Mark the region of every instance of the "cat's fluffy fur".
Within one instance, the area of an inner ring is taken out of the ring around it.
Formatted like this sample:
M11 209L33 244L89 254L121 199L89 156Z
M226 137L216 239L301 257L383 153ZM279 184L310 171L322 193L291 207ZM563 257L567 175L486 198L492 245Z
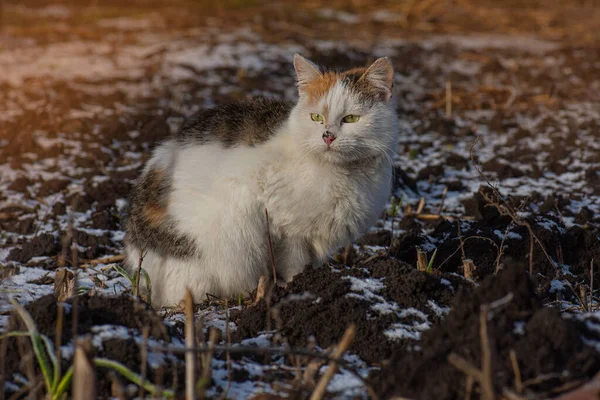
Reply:
M179 134L159 144L145 167L132 193L126 240L127 265L131 272L137 270L141 250L143 257L142 266L148 273L152 283L152 303L157 306L174 305L180 301L188 286L196 300L202 300L207 293L219 296L233 296L255 289L261 275L270 276L270 259L265 212L268 208L277 276L288 282L308 264L321 265L332 251L354 239L374 223L387 202L391 190L392 168L391 162L397 141L397 119L393 97L393 68L387 58L379 59L368 68L358 68L341 73L324 72L303 57L296 55L294 61L299 91L299 102L293 105L273 100L257 100L231 104L200 112L186 123ZM341 119L348 114L359 115L359 121L344 124ZM336 137L329 148L324 139L325 130ZM311 120L311 113L323 115L323 123Z

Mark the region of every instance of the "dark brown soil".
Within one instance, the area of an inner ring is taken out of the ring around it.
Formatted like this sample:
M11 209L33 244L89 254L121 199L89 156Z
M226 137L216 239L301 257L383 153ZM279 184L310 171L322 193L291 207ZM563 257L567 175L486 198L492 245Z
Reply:
M293 346L301 347L306 345L307 338L314 337L318 346L326 348L337 343L350 323L357 324L357 333L352 349L364 360L371 363L378 363L388 358L395 344L383 334L397 319L393 313L381 315L372 307L373 303L367 300L369 296L351 297L351 282L343 277L356 277L362 279L384 278L387 284L381 294L386 301L395 301L403 308L413 308L424 313L433 321L440 319L428 305L428 301L432 300L442 307L449 305L457 287L463 283L462 279L448 276L457 286L453 287L441 284L439 278L416 270L407 264L384 257L349 269L342 266L326 266L316 269L310 269L297 276L285 289L276 288L270 301L270 308L278 310L271 315L271 327L275 329ZM266 299L231 316L239 327L235 334L237 340L254 337L267 329L267 304Z
M395 350L387 366L371 375L371 382L384 398L400 395L416 399L464 399L466 390L466 375L448 362L449 354L454 353L464 358L477 368L481 370L482 356L480 329L480 311L483 304L492 305L487 318L487 326L490 344L489 348L495 360L491 378L497 393L504 388L514 389L515 377L509 351L514 350L516 354L522 381L533 380L537 377L548 376L527 389L538 393L559 394L551 390L564 382L589 377L600 368L600 356L582 342L582 331L578 324L566 319L556 310L542 306L531 282L523 271L522 266L511 266L497 275L487 279L472 293L458 295L453 302L451 311L441 323L424 333L420 345L421 350L413 353ZM478 397L481 391L476 384L474 395Z

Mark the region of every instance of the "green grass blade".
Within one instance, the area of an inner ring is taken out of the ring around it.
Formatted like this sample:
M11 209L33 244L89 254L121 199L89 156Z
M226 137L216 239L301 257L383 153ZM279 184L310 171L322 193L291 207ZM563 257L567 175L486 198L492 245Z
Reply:
M59 400L69 387L72 379L73 373L73 367L70 367L60 381L52 395L52 400Z
M140 376L122 364L121 363L103 358L94 358L93 361L96 366L111 369L117 372L127 379L131 382L139 386L141 385L142 380ZM162 390L159 394L157 387L149 382L144 382L143 388L147 391L154 396L158 394L164 397L173 398L174 394L172 390Z
M25 324L31 337L31 341L36 359L44 377L44 379L48 392L52 392L53 385L52 381L53 373L49 364L42 341L41 336L31 316L24 307L11 297L10 300L11 303Z
M129 280L132 286L132 288L135 284L135 277L131 275L124 269L116 264L113 264L112 267L120 275L125 278Z
M1 340L8 337L25 337L25 336L29 337L32 335L28 332L18 331L12 331L14 332L9 332L0 336L0 340Z
M437 254L438 249L436 248L428 264L426 271L428 273L430 273L432 269L433 263Z
M52 389L50 393L55 393L56 389L59 384L60 378L60 370L53 343L45 336L41 334L41 337L45 345L47 353L48 354L53 367Z

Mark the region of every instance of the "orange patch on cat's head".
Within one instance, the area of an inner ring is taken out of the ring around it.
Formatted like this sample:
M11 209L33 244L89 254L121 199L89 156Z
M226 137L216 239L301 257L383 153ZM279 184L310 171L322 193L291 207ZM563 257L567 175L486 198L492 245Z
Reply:
M337 83L340 76L334 72L327 72L304 85L299 89L307 96L309 103L315 103L319 101L326 93L330 91L333 86Z

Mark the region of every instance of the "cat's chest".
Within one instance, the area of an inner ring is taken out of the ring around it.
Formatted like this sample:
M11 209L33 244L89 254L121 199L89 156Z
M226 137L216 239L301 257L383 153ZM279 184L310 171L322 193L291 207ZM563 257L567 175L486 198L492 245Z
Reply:
M286 232L293 231L303 234L311 234L318 230L323 231L323 235L330 235L332 230L338 229L345 231L349 229L353 231L362 229L364 224L380 205L382 197L381 193L386 188L381 185L382 179L377 175L384 171L371 170L367 171L336 171L325 168L312 168L304 166L297 168L284 168L278 171L270 171L266 184L264 194L265 203L276 226L282 227Z

